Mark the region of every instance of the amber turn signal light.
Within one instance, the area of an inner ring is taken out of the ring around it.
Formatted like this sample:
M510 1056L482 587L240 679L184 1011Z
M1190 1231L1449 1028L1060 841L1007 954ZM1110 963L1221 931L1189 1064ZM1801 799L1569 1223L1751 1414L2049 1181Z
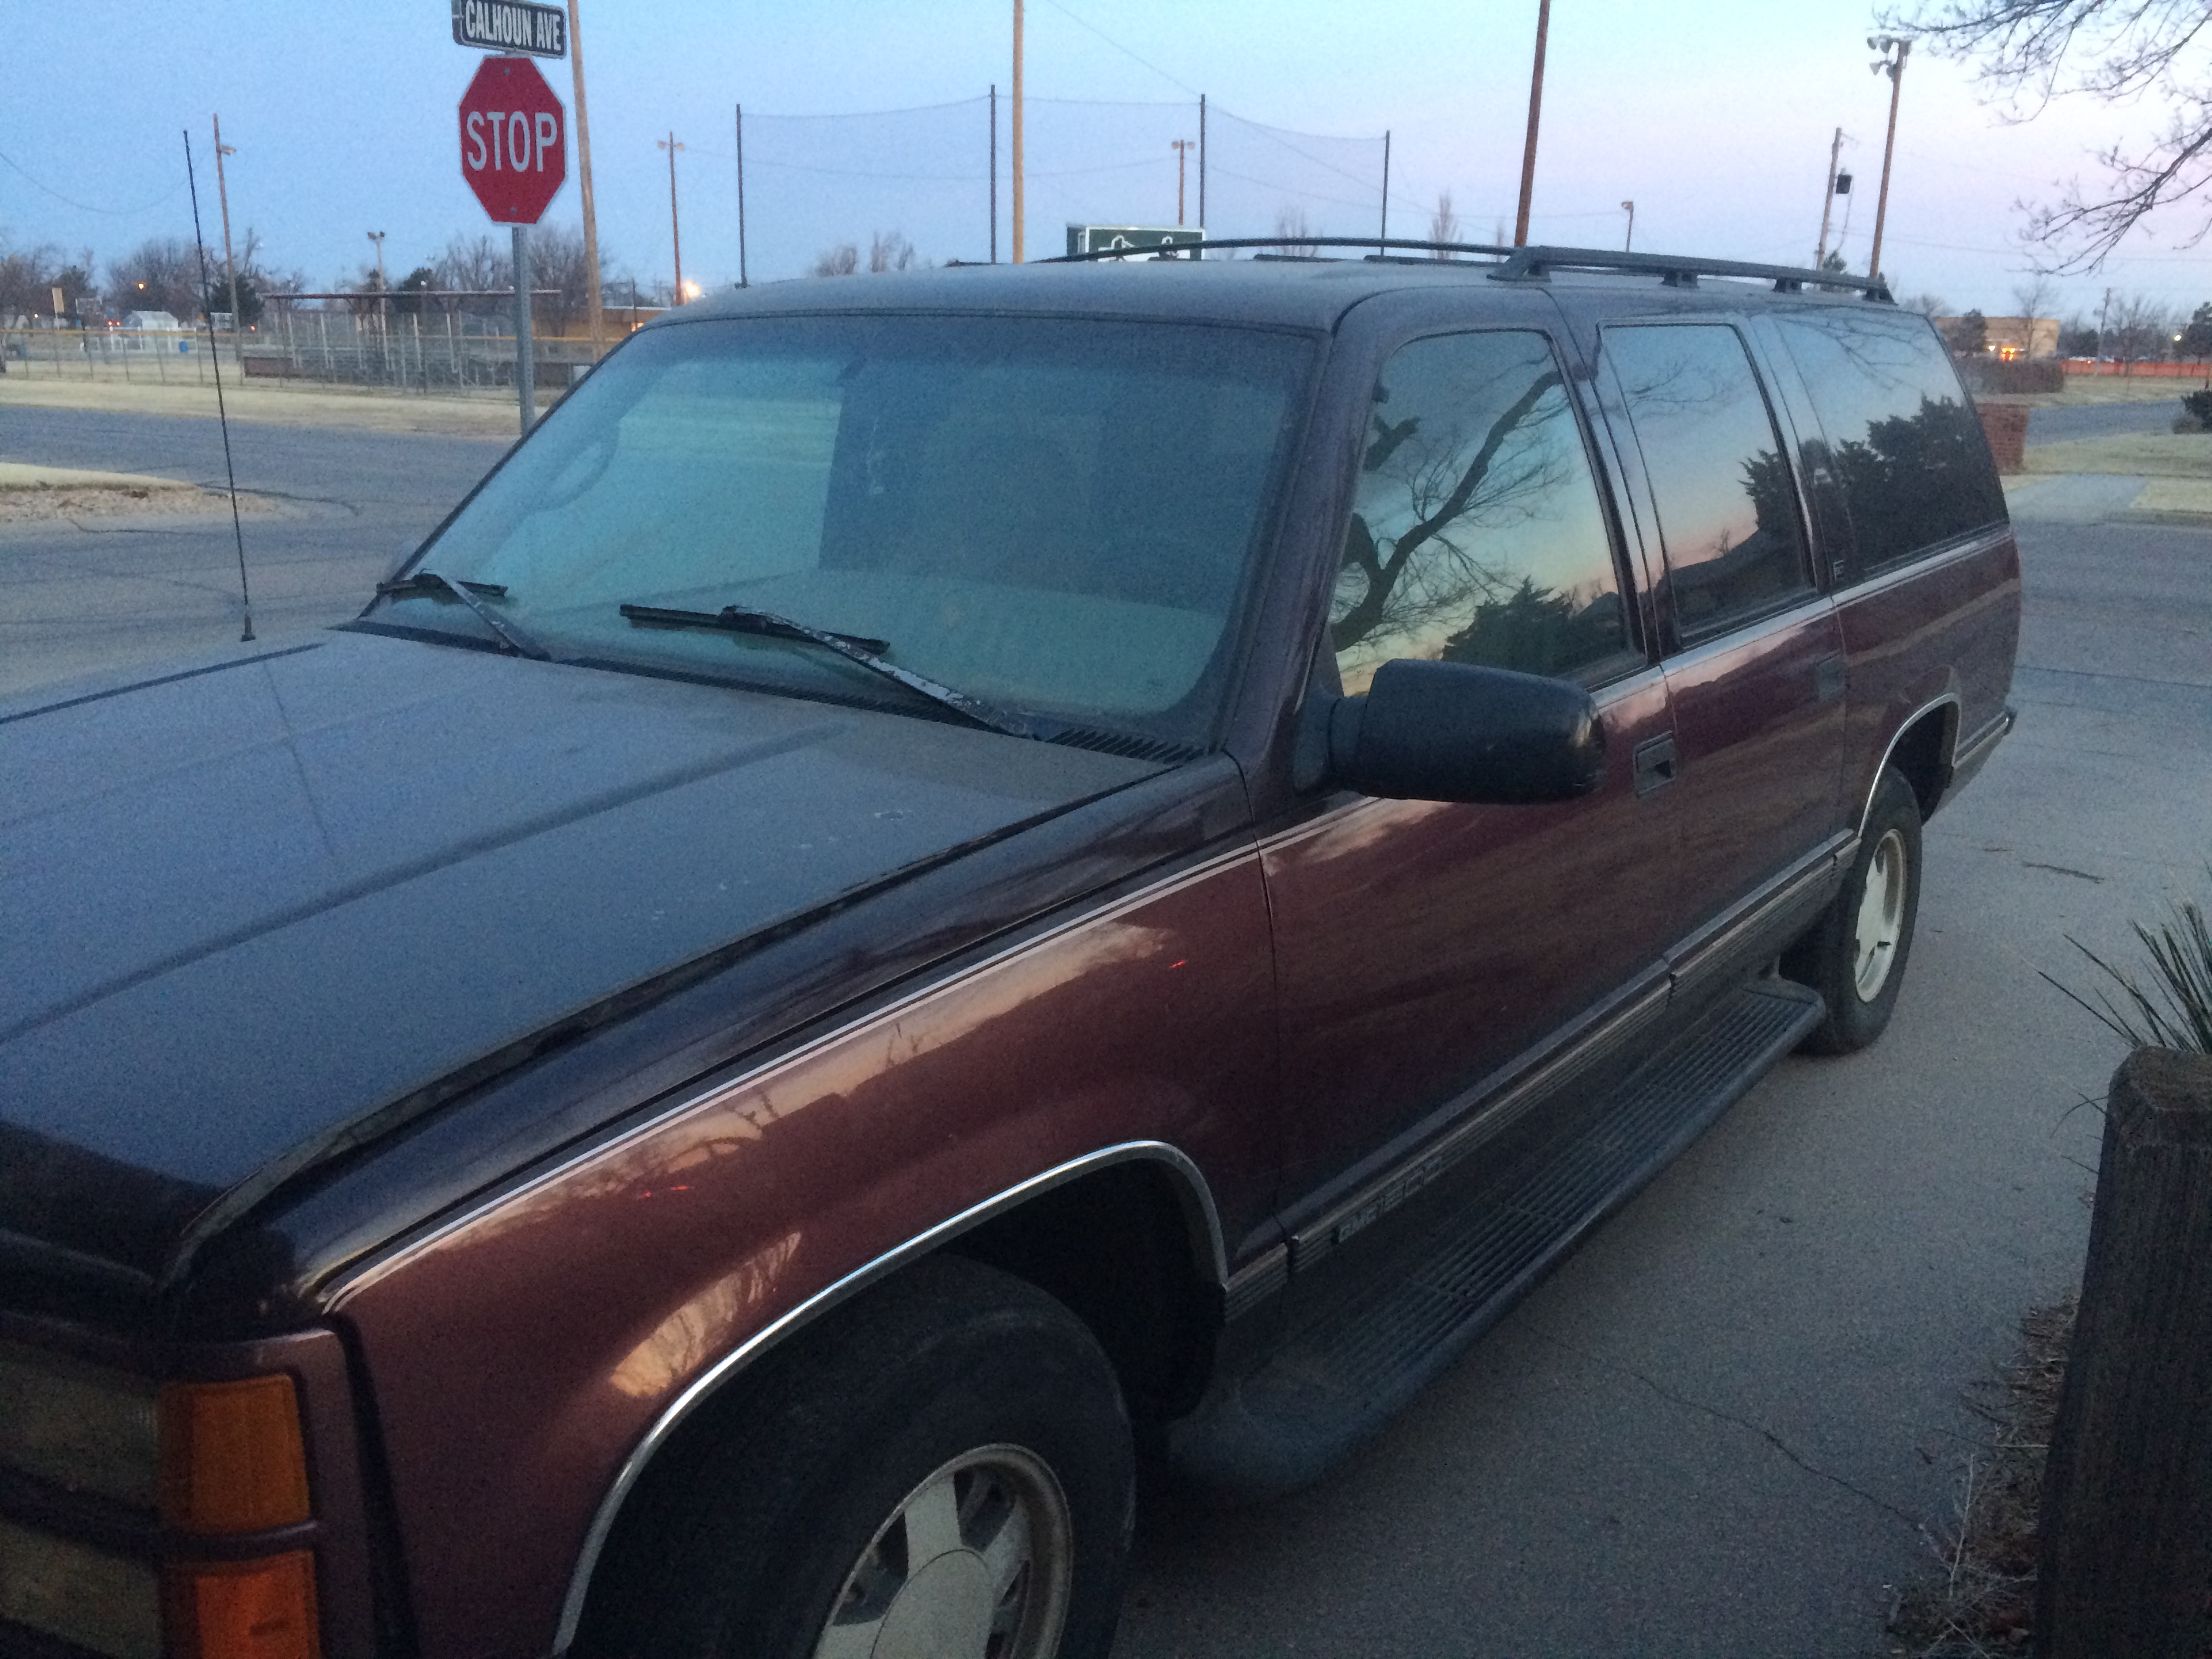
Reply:
M178 1659L319 1659L313 1556L303 1551L248 1562L179 1564L171 1567L165 1584L168 1652Z
M306 1522L311 1514L306 1460L295 1385L289 1376L277 1374L220 1383L173 1383L161 1389L159 1407L161 1458L160 1507L164 1524L184 1533L204 1535L257 1531Z

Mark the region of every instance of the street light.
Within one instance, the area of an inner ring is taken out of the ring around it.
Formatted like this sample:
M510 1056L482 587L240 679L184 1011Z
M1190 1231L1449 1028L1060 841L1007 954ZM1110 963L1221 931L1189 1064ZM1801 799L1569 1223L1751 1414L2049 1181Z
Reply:
M1620 204L1627 215L1627 225L1624 245L1624 252L1632 251L1633 228L1636 208L1633 200L1625 200Z
M1869 263L1869 277L1879 281L1887 201L1890 184L1902 73L1912 43L1911 39L1885 35L1868 38L1868 48L1881 54L1869 67L1874 74L1887 74L1893 83L1875 224Z

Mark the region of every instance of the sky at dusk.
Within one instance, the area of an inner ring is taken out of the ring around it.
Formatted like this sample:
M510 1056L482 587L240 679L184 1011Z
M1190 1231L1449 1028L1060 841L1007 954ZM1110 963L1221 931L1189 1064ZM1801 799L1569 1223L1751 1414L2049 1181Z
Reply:
M16 7L9 21L10 89L0 110L0 237L114 258L149 236L191 234L179 131L189 126L204 170L210 115L222 116L234 226L258 232L267 263L324 286L356 280L380 228L394 279L459 235L496 234L460 178L454 106L478 59L451 41L447 1L143 6L83 0L70 7ZM1450 191L1464 236L1484 240L1512 219L1525 117L1535 0L1374 0L1357 9L1306 0L1028 0L1031 256L1058 252L1066 219L1174 222L1176 137L1196 137L1195 93L1208 94L1212 229L1263 233L1292 208L1316 230L1369 234L1379 220L1381 135L1389 130L1392 232L1424 236L1439 192ZM584 0L582 27L601 240L612 266L647 283L672 274L667 157L654 141L676 135L685 277L716 286L738 276L733 106L746 106L748 258L755 281L797 275L823 246L898 230L928 259L987 257L991 222L986 88L1010 83L1011 4L996 0L767 6L720 0ZM1532 240L1619 247L1632 198L1638 247L1797 264L1812 260L1832 131L1845 129L1844 165L1857 176L1845 256L1863 270L1873 219L1889 82L1869 71L1869 11L1849 0L1554 0ZM1905 76L1884 264L1898 290L2008 313L2030 261L2017 242L2026 203L2048 201L2106 144L2148 137L2154 112L2071 101L2014 124L1982 103L1963 67L1916 53ZM2212 296L2212 251L2182 246L2192 222L2141 231L2100 274L2060 283L2055 308L2092 313L2107 286L2190 307ZM572 138L570 176L546 222L574 224L579 213ZM999 234L1007 253L1006 109L1000 106ZM783 118L921 108L927 112L867 123ZM568 65L545 64L548 80L572 102ZM210 240L217 242L211 175L202 173Z

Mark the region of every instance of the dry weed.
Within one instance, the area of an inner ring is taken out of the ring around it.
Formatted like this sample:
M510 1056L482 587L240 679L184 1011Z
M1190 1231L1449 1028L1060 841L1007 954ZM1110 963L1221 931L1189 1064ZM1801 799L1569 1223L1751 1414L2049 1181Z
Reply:
M1987 1439L1966 1461L1955 1528L1934 1541L1940 1567L1904 1589L1890 1627L1900 1653L1927 1659L2023 1654L2030 1650L2043 1471L2075 1318L2075 1300L2033 1310L2021 1320L2021 1351L1968 1405L1988 1425Z

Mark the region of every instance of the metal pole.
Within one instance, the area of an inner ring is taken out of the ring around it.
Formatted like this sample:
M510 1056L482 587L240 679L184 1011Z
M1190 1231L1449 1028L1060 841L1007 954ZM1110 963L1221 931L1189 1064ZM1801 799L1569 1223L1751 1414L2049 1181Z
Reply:
M514 270L514 320L516 333L516 380L521 434L526 436L533 424L535 397L532 304L527 226L518 224L513 227L513 261Z
M1911 42L1908 40L1884 40L1884 46L1894 46L1896 57L1875 66L1878 70L1886 70L1893 84L1875 225L1869 258L1869 278L1879 279L1887 194L1889 191L1902 72Z
M1383 138L1382 185L1381 220L1378 238L1378 256L1387 253L1389 186L1391 149L1391 133L1387 128Z
M1538 139L1550 4L1550 0L1540 0L1534 49L1524 154L1514 241L1516 246L1527 246Z
M989 208L990 211L989 250L990 264L998 264L997 129L997 106L996 87L993 82L989 93Z
M1012 70L1011 127L1012 205L1011 210L1011 252L1013 264L1024 262L1024 74L1023 46L1024 0L1013 0Z
M568 40L576 115L578 158L590 337L594 361L604 349L602 288L599 258L585 76L580 43L579 0L568 0Z
M1186 222L1185 204L1186 201L1185 181L1187 153L1193 146L1193 141L1178 139L1170 141L1170 146L1177 153L1177 227L1183 227Z
M1816 249L1814 269L1820 269L1825 265L1828 231L1830 227L1836 180L1839 167L1840 142L1844 134L1839 125L1834 131L1820 236Z
M742 104L735 105L735 125L738 227L740 261L740 288L750 286L747 261L743 142Z
M225 260L230 303L234 356L243 362L240 344L244 321L240 313L237 269L234 263L228 206L224 156L236 153L235 148L224 145L220 136L219 113L213 118L214 146L217 167L219 196L223 229Z
M1621 204L1627 215L1627 224L1624 244L1624 252L1632 252L1633 227L1635 214L1635 203L1632 200L1624 200Z
M1206 186L1206 158L1207 96L1201 92L1199 101L1199 131L1198 148L1199 167L1198 210L1200 230L1204 230L1207 222Z

